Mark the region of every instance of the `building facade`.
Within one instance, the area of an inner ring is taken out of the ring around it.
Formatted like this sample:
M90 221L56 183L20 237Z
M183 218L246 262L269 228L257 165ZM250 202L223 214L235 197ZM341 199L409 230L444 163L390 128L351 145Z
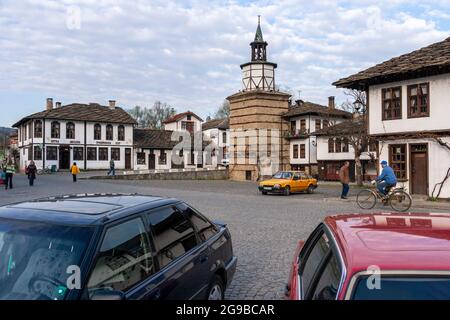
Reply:
M241 65L242 75L242 91L232 95L227 98L230 104L230 158L229 175L231 180L258 180L265 176L287 168L289 164L289 143L281 134L288 129L288 122L281 116L289 110L289 94L277 91L275 83L275 74L276 64L267 61L267 44L264 40L259 22L254 40L251 44L251 61Z
M202 124L203 120L197 115L190 111L177 114L163 121L164 126L164 130L175 131L186 131L192 134L193 133L202 130Z
M346 161L350 162L349 172L351 182L356 182L356 171L355 150L350 140L357 141L362 138L357 135L363 129L364 123L362 120L354 119L344 121L332 126L325 128L316 132L318 173L318 178L327 181L339 181L339 170ZM370 181L377 177L378 148L376 142L366 146L365 150L360 155L361 168L363 181ZM357 134L352 137L355 132Z
M379 147L380 159L386 159L394 170L400 183L406 187L413 194L419 194L433 197L450 198L450 127L448 101L450 101L450 38L443 41L402 56L397 57L334 83L339 87L366 91L367 98L369 123L368 128L369 134L379 140Z
M115 105L115 101L110 100L108 107L96 103L86 104L75 103L63 106L58 102L53 106L53 101L50 97L47 101L46 110L23 118L13 126L18 128L18 145L20 152L20 161L19 166L20 170L24 170L29 161L33 159L39 169L53 167L59 170L68 170L74 161L82 170L89 170L108 169L112 159L115 163L116 169L133 169L133 129L136 124L135 120L121 108Z
M212 145L216 146L215 150L212 155L211 160L211 165L215 166L220 165L227 165L229 162L229 148L230 140L229 119L228 118L224 119L216 119L208 121L202 124L203 137L206 141L210 141Z
M296 170L305 171L313 176L317 177L319 173L318 166L318 141L315 132L340 123L352 117L351 113L341 110L335 108L335 104L334 97L329 97L329 102L328 106L324 106L309 102L305 102L301 100L297 100L295 104L283 116L289 123L289 130L283 134L289 141L289 155L291 169Z

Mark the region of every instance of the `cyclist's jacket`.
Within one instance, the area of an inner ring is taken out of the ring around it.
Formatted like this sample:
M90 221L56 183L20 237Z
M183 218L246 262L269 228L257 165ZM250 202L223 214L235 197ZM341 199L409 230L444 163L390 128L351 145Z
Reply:
M383 168L382 172L378 178L375 180L380 181L386 181L387 184L391 185L395 185L397 182L397 178L393 170L390 166L387 166Z

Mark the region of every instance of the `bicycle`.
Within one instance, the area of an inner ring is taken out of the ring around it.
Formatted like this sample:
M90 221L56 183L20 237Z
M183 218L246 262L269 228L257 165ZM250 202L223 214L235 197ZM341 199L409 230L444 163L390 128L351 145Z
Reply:
M412 203L412 199L408 192L407 193L404 187L394 187L389 189L387 195L381 194L378 189L373 189L369 188L361 190L358 194L356 200L357 203L360 208L369 210L376 206L377 200L381 200L385 204L389 204L393 210L400 212L404 212L410 209Z
M37 172L38 175L47 174L52 174L52 171L51 166L48 166L42 169L38 169Z

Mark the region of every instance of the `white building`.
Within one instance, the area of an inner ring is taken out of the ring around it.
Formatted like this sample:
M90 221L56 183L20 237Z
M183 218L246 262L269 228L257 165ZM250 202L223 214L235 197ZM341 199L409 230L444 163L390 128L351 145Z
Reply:
M110 164L110 160L114 160L116 169L133 169L133 128L136 123L134 119L121 108L116 106L114 101L110 99L108 107L96 103L86 104L75 103L63 106L58 102L53 107L53 100L48 98L46 110L25 117L13 125L19 130L18 144L20 151L20 170L23 170L30 160L34 160L38 168L49 168L54 166L59 170L68 170L74 161L83 170L108 169Z
M334 97L330 97L328 107L309 102L305 102L301 100L296 101L296 105L292 107L283 116L290 124L290 130L285 133L285 138L290 141L290 161L291 169L305 171L315 176L318 176L317 141L315 132L329 126L337 124L352 117L351 113L335 108Z
M412 194L422 194L436 197L440 190L439 198L450 198L450 180L449 176L450 166L450 38L443 41L402 56L397 57L334 83L337 87L362 90L366 90L369 120L368 133L380 141L379 147L380 159L386 159L394 170L399 180Z
M204 139L211 142L216 147L212 155L210 165L215 166L229 162L229 149L230 141L229 122L229 118L225 119L216 119L208 121L202 124L202 128ZM209 165L208 161L205 154L205 162Z
M164 130L175 131L187 131L191 133L198 132L196 131L201 131L202 125L203 120L198 116L194 113L190 111L177 114L163 121L164 126Z
M320 180L339 181L339 170L346 161L350 162L349 172L351 181L355 182L356 178L355 151L349 140L354 132L357 134L363 130L363 122L357 119L351 119L321 130L316 132L317 150L318 175ZM376 144L372 144L360 155L363 177L363 181L369 181L374 179L377 175L377 161L378 157Z

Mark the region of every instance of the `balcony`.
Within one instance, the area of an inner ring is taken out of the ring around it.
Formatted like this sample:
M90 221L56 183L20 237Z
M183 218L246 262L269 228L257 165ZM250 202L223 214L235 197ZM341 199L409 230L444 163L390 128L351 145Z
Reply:
M287 132L284 133L284 138L289 139L303 139L308 138L309 134L308 133L305 129L303 130L295 129L297 130L291 130Z

